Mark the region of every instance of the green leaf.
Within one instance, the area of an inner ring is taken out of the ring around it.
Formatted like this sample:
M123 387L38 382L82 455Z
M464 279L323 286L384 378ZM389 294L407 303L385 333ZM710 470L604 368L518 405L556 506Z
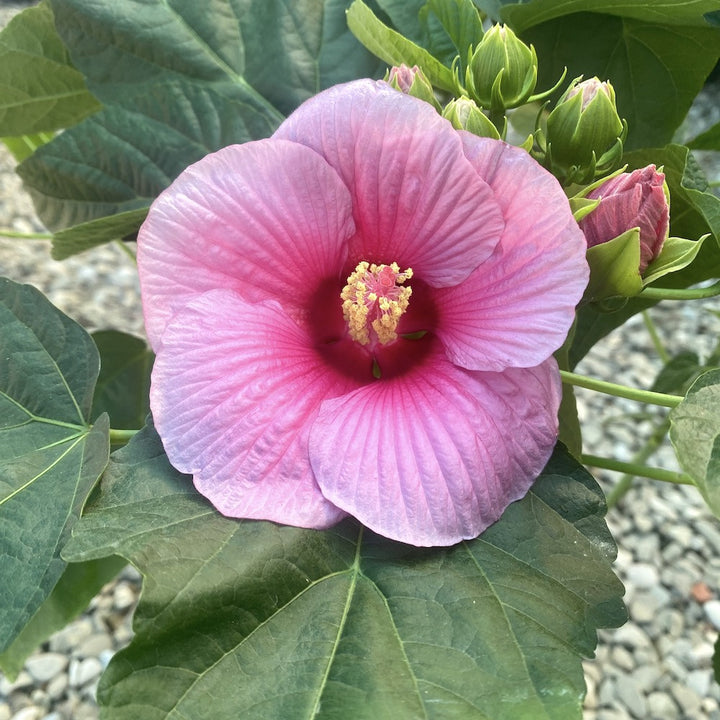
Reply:
M28 8L13 18L0 33L0 136L20 136L69 127L101 108L100 104L87 89L83 75L72 66L67 52L55 29L52 11L46 1L34 7Z
M47 598L6 651L0 654L0 669L11 679L15 678L22 668L27 657L43 642L55 632L61 630L84 610L95 595L122 570L127 561L117 557L109 557L80 563L75 563L68 565Z
M535 0L530 4L507 6L502 15L514 28L523 30L523 41L534 44L539 60L538 87L552 87L566 66L570 78L581 75L610 80L616 92L619 115L628 120L629 132L625 145L627 149L665 145L670 141L718 58L719 29L702 26L698 16L684 24L651 21L650 17L664 19L665 12L645 13L648 3L637 3L638 13L630 12L632 3L624 3L623 14L600 14L599 3L576 0L558 4ZM553 15L557 4L568 14L537 24L546 15L538 13L541 8L548 8L548 15ZM686 15L680 12L677 17L682 20ZM620 11L616 6L606 12ZM592 7L594 12L581 12Z
M188 0L117 3L113 0L52 0L57 28L76 66L83 72L93 92L106 104L104 110L66 132L25 161L18 169L45 225L53 231L65 231L54 243L54 255L59 258L116 238L119 231L129 235L136 232L150 203L183 169L200 158L227 145L269 136L288 111L326 86L361 76L378 75L378 63L352 36L343 22L347 0L300 0L291 4L280 0L247 0L242 3L219 0L204 5ZM99 221L115 214L123 214L117 221Z
M648 285L667 275L678 271L690 265L698 254L703 244L710 237L709 233L697 240L689 240L681 238L671 237L667 238L660 254L648 267L643 277L643 284Z
M670 412L670 438L675 450L681 467L693 480L710 508L716 516L720 516L720 369L715 369L703 374L694 382L683 401Z
M601 492L587 472L559 448L525 500L510 505L502 519L477 539L451 548L419 549L384 540L348 521L324 532L222 517L194 492L190 479L170 468L155 431L149 427L114 455L99 494L89 506L65 553L76 561L118 552L132 561L145 576L144 591L134 619L135 639L129 648L115 656L101 682L99 697L106 720L205 717L209 698L213 699L213 718L323 719L492 717L498 720L580 718L584 684L580 656L594 652L597 626L617 626L625 620L621 586L610 568L616 550L602 518L605 508Z
M98 356L94 345L83 329L52 306L36 289L0 279L0 547L4 576L13 580L0 585L0 651L6 650L49 595L66 567L58 553L68 538L88 494L107 464L109 449L109 429L107 416L101 416L91 428L88 423L94 385L98 370Z
M660 371L651 388L653 392L684 395L692 381L694 381L703 368L696 353L686 351L678 354L671 358Z
M418 65L432 84L439 88L454 93L455 85L452 71L429 53L380 21L362 0L354 0L347 13L348 27L366 48L390 65L399 65L403 63L411 66Z
M450 38L455 49L460 58L462 78L469 59L468 53L471 47L476 47L482 39L484 33L481 20L477 9L471 0L428 0L421 14L421 18L427 18L430 13L435 15Z
M713 126L693 139L693 140L688 143L688 148L700 150L720 150L720 123Z
M118 213L137 210L134 231L140 226L143 213L154 199L189 164L225 145L271 134L280 116L269 116L262 106L253 103L243 90L220 82L204 87L190 80L169 78L162 85L143 88L128 86L121 95L123 106L107 103L106 108L58 136L55 140L40 148L16 169L35 202L39 216L50 230L57 231ZM83 227L62 240L59 247L86 247L92 240L87 227ZM107 229L114 226L100 223L95 228L108 241ZM133 217L126 215L119 220L125 232L131 226L124 221Z
M13 156L16 161L20 162L30 156L37 148L53 139L54 133L49 132L45 133L38 133L34 134L0 138L0 139Z
M118 331L110 330L96 332L92 336L100 355L101 365L92 406L91 417L106 413L110 416L112 427L118 429L134 429L142 427L149 412L149 397L150 377L154 356L146 344L142 339Z
M126 211L84 222L59 231L54 234L52 240L52 257L56 260L61 260L101 244L134 236L147 215L147 208L143 207L138 209Z
M708 23L704 15L720 9L719 0L663 0L662 4L654 0L534 0L530 3L519 5L516 0L512 4L506 2L501 15L520 32L531 26L570 14L581 12L603 13L672 26L690 26L707 27Z

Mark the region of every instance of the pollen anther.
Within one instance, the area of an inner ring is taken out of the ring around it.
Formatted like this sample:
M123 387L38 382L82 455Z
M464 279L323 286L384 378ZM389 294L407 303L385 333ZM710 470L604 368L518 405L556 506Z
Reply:
M347 324L349 335L361 345L378 344L385 345L397 340L397 329L400 319L408 307L413 288L402 286L414 274L410 268L401 273L397 263L376 265L362 260L348 279L341 293L343 315Z

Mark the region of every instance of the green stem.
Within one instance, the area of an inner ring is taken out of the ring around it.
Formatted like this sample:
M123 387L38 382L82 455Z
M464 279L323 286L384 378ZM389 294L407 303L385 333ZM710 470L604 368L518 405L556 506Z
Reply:
M49 233L24 233L6 229L0 229L0 236L10 238L25 239L52 240L53 235Z
M712 285L704 288L695 288L679 289L652 287L645 288L637 297L644 300L686 300L699 299L713 297L720 295L720 282L717 282Z
M110 442L112 444L126 444L135 435L140 431L136 429L130 430L117 429L111 428L109 432Z
M614 459L591 455L584 455L581 457L583 464L594 467L628 473L637 476L645 477L671 483L693 485L691 477L686 474L648 466L637 463L619 461Z
M560 370L560 375L563 383L601 392L612 396L621 397L635 401L667 407L675 407L683 400L682 396L660 393L634 388L592 378L567 371Z
M668 363L671 358L665 349L660 338L655 325L650 316L648 311L644 310L642 313L643 320L650 336L656 351L664 363Z

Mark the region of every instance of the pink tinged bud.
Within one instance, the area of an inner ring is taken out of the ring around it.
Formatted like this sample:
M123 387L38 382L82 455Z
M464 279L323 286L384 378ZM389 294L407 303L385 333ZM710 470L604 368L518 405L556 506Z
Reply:
M597 208L578 223L585 235L589 248L609 241L635 227L640 228L640 273L644 272L648 266L660 253L669 231L669 206L664 187L665 176L652 165L627 173L622 173L610 179L589 193L586 198L602 200Z
M582 100L581 111L586 109L588 105L596 96L600 92L604 93L614 104L615 98L614 91L610 85L606 82L601 82L596 76L580 83L569 90L565 98L568 99L582 92Z
M417 74L421 72L417 64L411 68L403 63L399 66L395 66L390 69L387 82L397 89L409 95L409 93Z

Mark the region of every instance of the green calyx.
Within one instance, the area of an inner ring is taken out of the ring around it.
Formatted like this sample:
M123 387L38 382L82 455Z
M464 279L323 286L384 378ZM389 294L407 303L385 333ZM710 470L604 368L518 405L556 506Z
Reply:
M521 41L509 27L495 24L484 36L471 55L466 72L465 83L469 93L479 105L494 112L499 112L522 105L529 100L536 86L538 67L535 49Z
M614 90L609 82L601 82L596 78L581 82L576 78L547 117L546 133L540 134L545 154L545 165L568 184L575 183L584 184L610 172L619 164L622 158L624 141L627 134L627 123L619 117L616 106Z
M468 131L478 136L500 139L500 134L494 124L482 111L474 101L467 97L461 97L451 101L443 110L442 115L449 120L455 129Z

